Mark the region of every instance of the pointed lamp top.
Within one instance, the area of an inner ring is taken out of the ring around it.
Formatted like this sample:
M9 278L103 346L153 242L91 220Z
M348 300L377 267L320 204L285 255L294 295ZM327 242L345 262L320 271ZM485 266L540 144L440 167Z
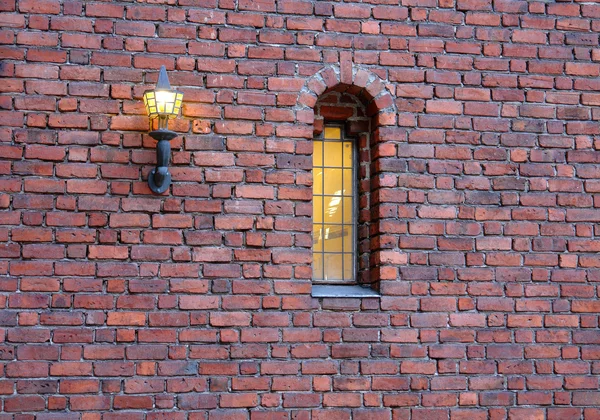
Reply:
M171 88L165 66L161 65L160 69L157 83L156 88L155 90L160 91L167 91L171 90Z

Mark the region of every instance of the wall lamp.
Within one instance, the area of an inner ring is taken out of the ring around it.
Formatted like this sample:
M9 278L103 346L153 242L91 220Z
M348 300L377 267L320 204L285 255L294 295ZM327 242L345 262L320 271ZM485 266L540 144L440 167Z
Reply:
M154 119L158 119L158 129L150 131L149 135L157 141L157 166L150 173L148 179L148 183L151 190L155 193L160 194L167 190L171 181L171 175L168 169L171 151L170 140L174 139L177 135L175 132L168 129L168 123L169 119L176 118L180 111L183 97L183 93L172 89L169 82L165 66L163 65L160 69L157 83L155 89L144 91L143 98L146 110L149 117L151 126Z

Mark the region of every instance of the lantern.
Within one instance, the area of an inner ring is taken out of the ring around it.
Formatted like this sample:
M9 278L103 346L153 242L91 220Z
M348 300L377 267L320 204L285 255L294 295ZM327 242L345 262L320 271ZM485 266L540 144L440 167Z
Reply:
M168 170L168 166L170 158L170 140L174 139L178 134L168 129L168 121L178 116L181 108L183 97L183 93L171 88L166 71L165 66L161 66L156 87L152 90L145 91L143 95L144 104L148 115L151 121L157 118L158 122L158 129L154 130L149 133L151 137L157 140L157 166L150 173L148 179L149 186L152 191L156 193L162 193L168 189L171 181L171 175Z

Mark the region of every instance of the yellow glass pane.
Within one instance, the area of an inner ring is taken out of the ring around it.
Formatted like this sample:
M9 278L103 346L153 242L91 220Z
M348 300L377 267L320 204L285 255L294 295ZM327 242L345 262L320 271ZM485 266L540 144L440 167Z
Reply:
M313 166L323 166L323 156L322 152L323 142L319 141L314 141L313 144Z
M313 278L317 280L322 280L323 278L323 258L322 254L313 254Z
M354 236L352 224L348 226L344 226L343 239L343 251L346 252L352 252L354 247L353 242L353 234Z
M323 193L323 169L321 168L314 168L313 171L313 195L322 195Z
M324 233L323 226L321 225L313 225L313 251L315 252L319 252L323 250L323 245Z
M343 142L343 166L347 168L351 168L353 165L353 157L352 159L353 151L353 146L352 142Z
M354 280L354 259L352 254L350 253L344 253L343 256L343 274L344 280L349 281Z
M338 280L342 280L343 272L343 261L342 254L325 254L324 267L324 274L325 280L329 280L333 281Z
M324 222L323 221L323 198L320 196L314 196L313 199L313 223L315 224Z
M324 252L342 252L343 234L343 230L342 226L338 225L325 225L324 248Z
M343 200L343 215L344 223L349 224L353 223L352 222L353 208L352 197L344 197Z
M324 166L335 167L342 167L342 142L324 142Z
M342 170L340 169L324 168L323 172L324 178L324 194L329 195L342 195Z
M342 202L342 198L338 196L324 196L325 209L324 222L329 223L342 223L342 210L341 206Z
M353 174L351 169L344 169L343 172L343 195L352 195L353 193Z
M325 127L324 130L324 138L327 139L341 139L341 128L339 127Z

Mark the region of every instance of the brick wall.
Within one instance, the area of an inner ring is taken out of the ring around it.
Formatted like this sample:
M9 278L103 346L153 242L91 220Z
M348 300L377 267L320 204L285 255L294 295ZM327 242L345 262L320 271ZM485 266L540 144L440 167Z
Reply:
M600 3L572 1L468 0L420 0L345 2L278 0L158 0L138 1L4 0L0 17L0 276L0 419L264 420L547 419L600 419L600 334L599 330L600 112ZM362 233L361 260L370 271L364 278L382 291L381 299L311 299L311 137L323 122L319 99L346 94L360 99L366 118L357 122L363 159L361 220L369 225ZM172 188L163 196L152 196L145 180L156 159L140 94L156 82L159 65L166 65L172 83L185 93L183 115L173 126L180 135L172 142Z

